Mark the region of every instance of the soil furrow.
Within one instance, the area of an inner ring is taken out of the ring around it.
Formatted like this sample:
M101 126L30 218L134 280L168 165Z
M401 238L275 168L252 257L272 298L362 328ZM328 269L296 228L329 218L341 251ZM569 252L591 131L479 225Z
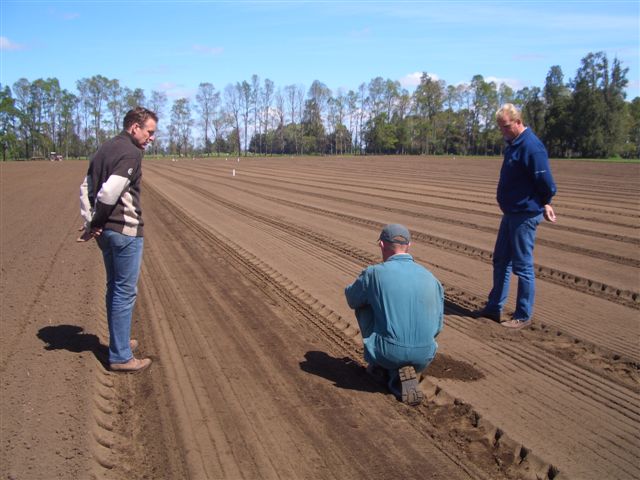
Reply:
M635 309L640 309L640 293L633 291L627 290L592 280L583 278L552 268L535 264L537 278L617 303ZM464 254L491 264L492 252L459 242L419 232L413 231L413 238L434 246L451 251ZM276 203L287 204L295 208L342 220L350 224L356 223L368 226L378 231L384 224L346 214L279 199L268 198ZM203 196L224 205L248 216L267 219L253 210L248 209L218 196L203 188L173 178L172 181L199 193ZM624 264L635 261L631 259L603 254L608 259L615 257ZM568 250L582 253L586 253L577 247L566 246ZM169 179L168 175L157 172L159 176ZM280 221L271 221L275 225L282 226Z

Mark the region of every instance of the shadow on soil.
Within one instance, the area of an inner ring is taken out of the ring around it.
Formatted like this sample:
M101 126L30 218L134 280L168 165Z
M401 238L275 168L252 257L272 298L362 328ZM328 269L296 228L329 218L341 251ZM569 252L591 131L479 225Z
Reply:
M40 328L36 336L45 343L45 350L67 350L74 353L87 352L92 352L95 356L103 365L107 365L108 349L106 346L101 344L98 338L95 334L84 333L83 328L72 325L57 325Z
M466 362L457 360L445 354L439 353L435 357L424 372L425 375L441 379L447 379L465 381L475 381L484 378L484 374L473 365Z
M310 351L305 354L306 361L300 362L300 368L304 371L324 378L334 383L335 387L346 389L375 393L381 392L386 393L388 392L384 386L377 383L366 372L364 368L352 359L348 357L336 358L331 356L324 352L316 351Z

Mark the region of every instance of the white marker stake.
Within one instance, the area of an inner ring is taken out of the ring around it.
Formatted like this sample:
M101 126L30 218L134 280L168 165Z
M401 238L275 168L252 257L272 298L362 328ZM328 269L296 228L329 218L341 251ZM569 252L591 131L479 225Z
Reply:
M234 168L232 171L232 175L234 178L236 174L236 170Z
M239 164L240 159L238 156L237 161Z

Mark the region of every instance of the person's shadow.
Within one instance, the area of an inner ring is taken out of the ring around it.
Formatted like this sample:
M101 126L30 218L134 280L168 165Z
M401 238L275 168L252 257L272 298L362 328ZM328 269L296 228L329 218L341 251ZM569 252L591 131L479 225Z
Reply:
M348 357L338 358L333 357L324 352L316 351L310 351L305 354L306 361L300 362L300 368L304 371L329 380L338 388L349 389L373 393L384 392L388 392L384 384L376 382L376 380L367 374L364 368L352 359Z
M95 356L103 365L107 365L108 349L105 345L101 344L99 338L94 334L84 333L83 328L73 325L56 325L41 328L37 333L37 337L45 343L45 350L67 350L74 353L87 352L92 352Z

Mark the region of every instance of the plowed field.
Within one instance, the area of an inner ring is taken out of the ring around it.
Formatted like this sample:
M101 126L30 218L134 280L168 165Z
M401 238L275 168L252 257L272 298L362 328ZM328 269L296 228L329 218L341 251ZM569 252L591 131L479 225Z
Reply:
M540 225L536 246L537 294L533 327L513 333L490 321L470 318L470 311L483 305L491 283L491 254L501 214L494 199L501 159L403 157L222 159L144 160L145 252L133 327L142 354L155 359L150 371L135 375L112 374L104 366L107 332L104 305L104 270L97 245L75 243L80 220L77 195L87 162L36 162L1 164L2 334L0 342L1 404L0 478L211 479L329 478L640 479L640 165L573 161L552 161L559 192L554 202L559 223ZM364 371L357 324L342 291L367 265L381 261L375 239L385 223L405 223L413 233L412 255L439 278L446 290L445 323L438 355L420 385L429 400L416 409L400 404ZM512 311L517 281L513 281L507 314Z

